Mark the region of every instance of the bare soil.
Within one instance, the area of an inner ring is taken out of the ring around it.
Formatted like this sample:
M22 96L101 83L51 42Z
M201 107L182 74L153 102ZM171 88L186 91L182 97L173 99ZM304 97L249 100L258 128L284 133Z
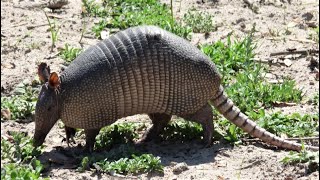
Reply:
M298 50L313 49L319 49L318 43L309 39L310 26L319 26L319 0L228 0L224 1L214 0L203 1L199 0L184 0L182 1L173 1L174 13L177 18L181 18L188 9L193 7L199 10L208 12L214 16L214 20L218 27L217 31L211 32L207 37L202 34L193 34L191 42L194 44L212 42L219 40L225 41L228 34L233 32L233 37L240 38L244 37L255 24L256 31L254 39L257 44L256 59L266 61L270 60L270 80L280 80L287 77L294 79L298 88L302 88L305 94L302 103L292 106L280 107L271 109L267 111L281 111L286 114L297 112L304 114L319 112L319 108L305 103L319 91L319 81L317 77L317 69L310 68L310 58L319 61L318 55L302 56L269 56L272 53L294 48ZM278 150L259 143L251 143L246 145L232 146L221 141L216 141L211 148L204 148L198 141L184 143L176 142L147 143L144 147L144 151L160 157L164 167L164 174L152 173L129 176L99 174L89 171L82 173L78 172L74 168L67 167L67 163L54 163L54 158L58 161L73 162L69 157L56 150L60 147L67 148L67 144L60 142L65 135L63 128L59 128L57 123L47 137L45 142L46 148L42 159L47 161L51 158L51 163L44 175L54 179L206 179L311 179L319 179L319 172L307 173L307 169L303 164L295 165L284 165L279 161L287 155L288 151ZM92 18L84 19L88 23L86 33L82 40L83 44L79 44L83 22L81 18L81 0L71 1L61 9L52 12L48 9L44 9L49 16L55 16L57 24L61 25L58 41L52 53L49 26L44 13L36 4L40 4L46 2L38 0L1 0L1 96L9 95L18 83L25 81L30 82L36 77L37 65L44 61L48 63L53 71L61 72L63 61L57 54L59 48L63 48L65 43L78 47L86 48L98 42L90 31L96 19ZM12 121L3 121L1 125L1 137L8 131L16 130L26 132L32 137L34 130L34 122L26 123L19 123ZM146 115L138 115L122 119L121 121L146 122L150 127L150 121ZM292 65L284 65L285 58ZM83 143L82 139L77 139L77 143ZM169 0L162 2L170 4Z

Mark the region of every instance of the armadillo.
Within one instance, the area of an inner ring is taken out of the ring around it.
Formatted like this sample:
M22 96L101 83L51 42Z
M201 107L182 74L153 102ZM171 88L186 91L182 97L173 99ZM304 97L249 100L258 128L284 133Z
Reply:
M86 149L93 150L95 138L102 127L112 124L120 118L137 114L148 114L153 123L152 127L146 131L140 142L149 141L158 135L168 123L174 114L187 120L197 122L202 125L204 132L203 138L206 145L211 145L213 126L213 118L212 105L226 118L252 136L258 138L267 143L281 148L299 151L303 148L300 144L280 138L260 127L239 110L227 96L221 84L221 76L211 60L197 48L184 39L155 26L137 26L121 31L90 47L78 56L59 76L56 72L51 73L47 83L42 86L36 106L35 115L35 123L34 146L42 145L46 136L58 119L62 120L67 128L83 128L86 136ZM305 146L310 149L318 151L318 147Z

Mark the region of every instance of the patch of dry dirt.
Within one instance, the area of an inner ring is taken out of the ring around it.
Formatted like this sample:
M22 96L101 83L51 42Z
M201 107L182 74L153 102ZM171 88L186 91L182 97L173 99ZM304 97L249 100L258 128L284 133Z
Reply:
M283 60L280 56L270 57L270 53L296 48L298 50L318 48L318 44L313 42L308 39L311 30L308 26L314 25L319 26L319 1L315 0L242 0L238 1L234 0L223 1L215 0L208 1L194 0L184 0L180 1L174 1L174 15L180 18L189 8L194 7L199 10L208 12L214 15L214 20L218 27L217 31L211 33L207 38L202 34L194 34L191 42L194 44L226 40L227 34L233 32L234 37L240 38L246 35L255 23L256 32L255 39L257 46L257 59L264 60L270 59L277 62L270 65L271 80L280 80L287 76L297 81L297 87L304 89L305 95L303 103L290 107L274 108L269 111L276 111L280 110L284 113L289 114L294 112L307 113L319 112L318 108L304 103L319 90L319 82L316 78L316 73L309 67L310 57L302 56L296 57L282 56L293 63L289 66L282 64ZM319 171L308 175L305 167L300 165L292 166L284 166L280 161L288 152L268 148L259 144L244 145L232 147L222 142L215 142L211 148L204 148L197 142L183 143L163 142L159 144L151 143L146 144L144 150L155 155L160 156L165 168L164 174L144 174L132 177L112 176L105 174L95 174L89 171L82 173L77 172L73 169L66 168L64 165L52 163L46 175L53 179L175 179L315 179L319 179ZM51 41L49 27L43 11L33 5L45 2L38 0L1 0L1 95L6 95L11 93L15 86L23 80L32 81L36 75L37 64L44 61L48 63L53 71L61 72L63 60L57 56L58 48L62 48L66 42L73 46L86 48L98 42L88 30L84 37L82 46L78 43L83 25L81 18L81 0L72 1L62 9L53 13L49 10L45 9L48 15L57 17L57 22L61 27L59 35L59 39L53 52L50 52ZM44 159L54 156L69 159L53 149L59 146L67 149L66 143L60 143L65 134L57 123L46 138L46 151ZM1 122L1 135L10 130L27 131L31 137L34 131L34 122L23 124L10 121ZM122 119L122 121L146 122L150 126L150 121L144 114ZM94 19L85 19L88 23L87 29L91 29ZM318 61L318 55L313 55ZM165 4L171 1L165 0Z

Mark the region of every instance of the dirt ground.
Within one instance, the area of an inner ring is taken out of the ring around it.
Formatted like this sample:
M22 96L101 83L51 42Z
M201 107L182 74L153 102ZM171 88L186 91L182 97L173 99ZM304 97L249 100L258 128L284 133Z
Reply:
M269 75L270 81L278 80L289 77L295 80L298 88L303 88L305 95L302 103L294 106L270 109L268 111L281 111L286 114L297 112L304 114L319 112L318 108L306 103L319 89L319 81L316 76L318 72L309 67L312 60L319 61L318 55L308 56L271 56L269 54L294 48L298 50L313 49L319 49L319 44L307 38L311 32L310 27L319 26L319 0L204 0L182 0L174 2L174 13L177 18L181 17L189 8L194 7L199 10L208 12L214 15L214 22L218 25L218 29L206 37L202 34L193 34L191 42L194 44L226 40L227 35L232 32L234 36L240 38L246 35L255 23L256 31L254 38L257 44L256 59L269 62L271 71ZM306 173L306 169L303 165L285 166L279 161L290 152L271 148L258 144L241 145L233 147L226 143L217 141L211 148L204 148L197 142L182 143L164 142L159 144L149 143L144 147L146 151L160 157L164 167L164 174L151 173L125 177L120 175L96 174L91 171L80 173L61 164L53 163L45 175L53 179L169 179L216 179L220 180L229 179L319 179L319 171L310 174ZM56 18L57 23L61 25L57 47L50 53L51 42L49 27L44 13L36 5L45 2L37 0L1 0L1 96L10 94L17 84L23 81L31 82L36 76L37 64L44 61L50 65L52 71L61 72L63 61L57 54L59 48L63 48L66 42L73 46L86 48L99 41L89 31L97 20L92 18L85 20L89 23L81 46L78 42L81 36L81 30L83 26L81 18L81 0L72 0L62 9L52 12L48 9L44 9L49 15ZM43 159L56 158L61 158L68 161L70 158L53 150L58 146L67 147L65 143L60 142L65 133L56 124L47 137L45 143L47 149ZM11 121L1 122L1 135L13 130L23 131L32 136L34 132L34 122L24 124ZM150 121L144 114L122 119L126 121L145 122L150 125ZM162 1L169 4L170 0Z

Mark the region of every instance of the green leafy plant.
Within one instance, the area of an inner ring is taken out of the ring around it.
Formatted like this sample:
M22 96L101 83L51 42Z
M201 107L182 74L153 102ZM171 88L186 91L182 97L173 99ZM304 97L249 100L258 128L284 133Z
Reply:
M196 11L192 10L188 10L188 12L184 15L183 20L186 25L190 27L191 27L192 31L196 33L208 33L216 30L216 28L213 23L213 16L208 13L204 12Z
M109 147L109 148L116 144L120 144L132 142L136 138L138 138L138 134L135 130L139 128L141 128L142 124L132 123L122 123L120 124L115 124L105 127L101 129L99 134L96 139L95 148L104 148Z
M174 121L169 123L164 129L164 130L160 135L161 139L164 140L175 140L173 141L180 140L185 141L197 139L201 139L203 135L203 130L201 125L197 123L183 120L184 119L178 119Z
M64 50L63 48L60 52L60 54L61 58L65 60L67 63L71 63L82 51L82 49L78 48L71 47L69 44L65 44Z
M36 157L42 153L42 146L38 147L39 148L34 148L32 144L33 142L32 138L26 136L26 134L19 132L12 131L10 135L12 136L12 140L10 141L3 139L1 139L1 159L6 161L13 162L24 162L28 161L34 157Z
M125 29L129 27L140 25L154 25L159 26L178 35L186 38L190 38L191 29L189 27L185 27L179 22L173 21L172 14L170 10L167 5L163 4L156 0L136 0L132 1L127 0L123 1L117 0L110 1L104 1L102 4L103 8L107 9L108 13L108 16L101 20L94 27L93 25L92 31L95 33L96 37L100 37L100 33L104 28L117 29Z
M82 0L82 11L83 15L88 15L100 17L104 17L108 15L109 14L108 11L109 11L108 7L104 7L104 2L103 4L99 4L94 0Z
M229 83L232 77L236 75L240 70L248 70L253 69L254 61L253 63L252 59L255 55L254 50L256 46L252 41L252 35L247 36L242 40L235 40L233 43L231 40L230 34L227 38L226 44L221 41L214 42L216 43L200 45L201 51L207 55L215 64L219 70L222 74L223 78L223 84Z
M319 152L317 151L318 152L307 151L304 146L304 144L302 144L302 149L300 152L296 152L290 151L289 155L285 157L281 160L282 163L287 164L295 164L302 163L307 164L307 169L308 173L313 173L311 172L319 171Z
M4 180L18 179L29 180L34 180L43 179L47 180L50 178L42 178L41 175L41 171L43 170L43 166L40 162L39 160L33 159L32 160L29 164L24 164L12 163L6 164L2 167L1 168L1 179Z
M134 154L129 158L122 158L118 160L110 162L107 160L95 163L96 165L100 167L102 171L107 172L115 171L117 173L126 174L128 173L133 174L149 172L154 171L163 172L163 167L161 164L160 158L159 157L155 157L151 154L134 155Z
M1 97L1 110L7 110L11 113L9 119L14 119L12 120L20 119L24 119L31 116L33 113L35 109L35 105L37 100L37 97L39 92L39 88L28 84L20 83L16 88L14 92L14 95ZM1 115L1 119L4 119L3 115L2 117Z
M314 105L315 106L319 106L319 93L317 93L312 96L314 97L311 97L308 101L308 103Z
M264 128L270 132L279 136L283 135L284 134L289 137L300 137L313 136L317 136L319 135L316 129L319 125L319 116L315 114L311 115L307 114L302 116L298 113L294 113L290 115L286 115L282 114L279 112L274 113L270 115L269 114L265 114L264 110L261 110L257 113L252 112L248 115L256 119L259 125L259 126Z
M155 157L151 154L144 154L134 149L134 146L131 144L122 144L115 147L104 153L105 152L91 154L90 156L86 156L82 158L80 166L78 167L78 171L82 172L90 167L96 168L97 170L108 173L114 172L122 174L135 174L139 173L155 171L162 172L163 168L159 157Z
M220 41L213 44L200 45L200 47L203 52L210 57L222 74L224 84L229 86L226 90L227 93L239 107L244 112L263 107L261 106L269 107L273 106L277 101L284 102L299 102L302 98L302 91L295 88L295 83L293 80L285 79L283 83L279 84L272 84L265 81L264 76L266 73L266 67L259 63L256 63L252 60L255 55L254 50L256 46L252 41L252 34L241 40L236 40L232 43L229 35L226 45Z

